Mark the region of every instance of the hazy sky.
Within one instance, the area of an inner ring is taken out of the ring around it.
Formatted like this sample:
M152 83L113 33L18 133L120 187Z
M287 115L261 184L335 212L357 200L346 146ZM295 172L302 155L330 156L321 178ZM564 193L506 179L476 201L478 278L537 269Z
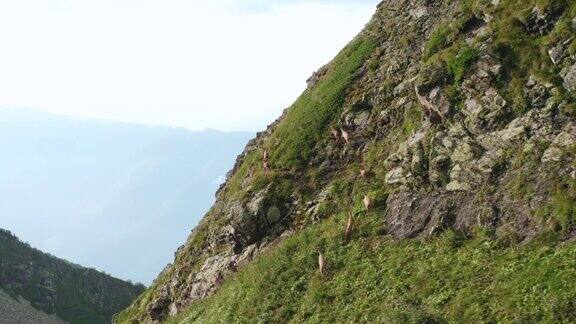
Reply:
M34 107L52 112L132 122L184 126L194 130L210 127L228 130L258 130L276 118L282 110L291 104L305 87L305 80L312 72L331 59L368 22L379 0L74 0L0 0L0 106Z

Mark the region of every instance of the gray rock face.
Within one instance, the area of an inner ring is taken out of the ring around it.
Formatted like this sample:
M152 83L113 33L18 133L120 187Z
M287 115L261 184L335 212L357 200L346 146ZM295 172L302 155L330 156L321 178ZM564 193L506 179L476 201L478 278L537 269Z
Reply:
M561 74L563 78L564 82L564 87L570 91L576 93L576 64L573 65L565 69Z
M562 61L565 56L565 52L563 44L559 44L548 51L550 58L553 63L553 64L557 65Z
M557 135L553 141L550 146L544 153L542 157L542 163L551 162L561 162L571 147L575 147L576 143L576 124L570 124L565 127L561 133Z
M556 13L543 11L540 7L535 7L533 10L531 15L525 23L525 26L528 32L537 33L541 35L547 34L553 27L559 16Z
M328 66L325 66L323 67L317 71L313 72L312 76L309 76L311 77L306 80L308 88L311 88L315 86L325 74L327 72L328 68Z

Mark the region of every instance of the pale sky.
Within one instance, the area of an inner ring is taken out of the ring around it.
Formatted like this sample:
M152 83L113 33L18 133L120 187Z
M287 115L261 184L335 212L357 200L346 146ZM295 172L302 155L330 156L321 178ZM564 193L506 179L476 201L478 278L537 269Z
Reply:
M55 113L129 122L181 126L196 130L209 127L225 130L259 130L278 117L282 110L290 105L305 88L305 80L315 70L328 61L369 22L379 0L78 0L0 0L0 107L31 107Z

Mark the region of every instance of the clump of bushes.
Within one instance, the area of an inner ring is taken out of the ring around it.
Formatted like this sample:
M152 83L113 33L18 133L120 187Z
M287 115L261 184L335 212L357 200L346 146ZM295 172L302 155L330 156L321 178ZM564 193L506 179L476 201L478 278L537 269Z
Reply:
M430 57L437 52L442 49L447 45L447 38L449 31L447 27L442 27L432 34L425 47L423 54L424 60Z
M478 57L479 53L477 49L467 46L462 49L459 54L453 57L447 59L447 66L449 74L453 77L455 84L460 84L462 81L466 73Z

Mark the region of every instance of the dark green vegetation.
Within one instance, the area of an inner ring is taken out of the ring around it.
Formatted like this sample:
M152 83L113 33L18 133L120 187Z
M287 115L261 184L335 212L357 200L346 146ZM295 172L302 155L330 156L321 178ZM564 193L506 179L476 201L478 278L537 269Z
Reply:
M450 230L429 241L396 241L390 238L368 235L380 216L363 214L356 219L358 232L351 243L343 243L342 230L347 219L344 214L307 229L287 240L279 247L256 260L221 288L215 296L197 303L185 313L170 322L299 322L450 322L502 321L507 322L572 322L576 320L573 303L576 298L576 287L573 283L576 273L576 247L575 243L557 246L543 241L535 241L525 246L509 246L506 242L492 239L481 232L469 239ZM317 250L323 251L328 263L328 274L322 279L317 270Z
M475 48L465 47L461 52L454 57L450 58L447 63L448 71L453 78L456 84L460 84L465 74L469 69L472 64L478 56L479 52Z
M8 231L0 230L0 288L15 298L21 297L29 301L35 308L49 314L53 314L65 321L72 323L109 323L113 315L130 304L145 288L141 285L135 285L112 277L92 269L83 268L39 251L20 241Z

